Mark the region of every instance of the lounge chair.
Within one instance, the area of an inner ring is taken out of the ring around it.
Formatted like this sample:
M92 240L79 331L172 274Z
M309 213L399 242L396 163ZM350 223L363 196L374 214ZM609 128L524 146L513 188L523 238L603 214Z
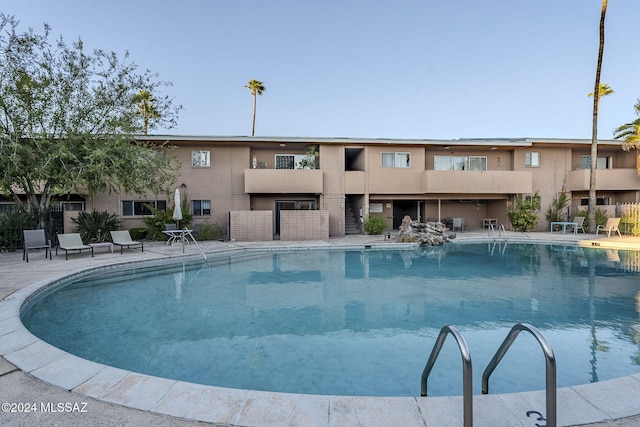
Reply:
M84 250L90 250L92 258L94 255L94 247L84 244L79 233L70 233L68 234L57 234L59 243L59 248L65 251L65 260L68 260L68 255L69 251L78 251L79 254ZM56 256L58 253L58 247L56 247Z
M616 231L621 238L621 234L618 227L620 222L621 218L609 218L604 226L600 225L597 226L596 230L596 234L599 234L600 231L604 231L607 232L608 237L610 237L611 233Z
M583 226L585 218L584 216L575 216L573 220L576 224L575 226L573 225L568 225L568 227L575 227L575 229L578 230L582 230L583 233L585 233L584 227Z
M144 251L144 247L143 242L133 241L128 230L124 230L120 231L110 231L112 239L114 245L120 246L121 254L123 253L123 249L125 246L128 248L139 246L142 252Z
M49 255L50 260L52 259L51 248L51 241L46 239L45 232L41 229L36 230L23 230L24 243L23 248L23 260L29 261L29 250L34 249L45 249L45 259Z

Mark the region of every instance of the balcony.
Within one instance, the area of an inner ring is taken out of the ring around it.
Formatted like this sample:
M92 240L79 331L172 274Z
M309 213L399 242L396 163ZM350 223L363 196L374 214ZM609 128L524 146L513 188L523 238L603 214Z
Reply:
M640 187L640 177L638 177L636 169L596 169L596 189L599 191L637 191ZM590 186L590 169L580 169L568 172L567 176L566 187L567 191L588 191Z
M439 171L429 170L424 172L422 180L423 192L428 193L444 193L467 194L471 195L478 194L527 194L533 192L532 185L532 173L529 171Z
M323 171L320 169L311 169L307 170L299 169L245 169L244 173L245 193L254 194L270 193L287 194L321 194L323 191Z

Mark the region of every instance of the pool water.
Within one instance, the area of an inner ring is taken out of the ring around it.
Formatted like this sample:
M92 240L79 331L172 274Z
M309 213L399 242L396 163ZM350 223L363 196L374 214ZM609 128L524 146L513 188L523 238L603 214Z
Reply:
M421 374L442 325L456 326L468 342L473 362L474 393L480 393L482 372L514 324L523 321L540 329L554 349L558 368L557 385L562 387L604 380L640 372L640 252L512 243L452 244L439 247L404 250L321 250L250 252L234 255L221 255L208 262L101 271L46 292L29 303L22 311L22 321L32 333L51 344L80 357L135 372L196 383L246 389L332 395L419 396ZM539 346L531 335L522 332L491 377L491 393L545 389L545 359ZM455 340L449 335L429 378L429 396L462 394L462 361Z

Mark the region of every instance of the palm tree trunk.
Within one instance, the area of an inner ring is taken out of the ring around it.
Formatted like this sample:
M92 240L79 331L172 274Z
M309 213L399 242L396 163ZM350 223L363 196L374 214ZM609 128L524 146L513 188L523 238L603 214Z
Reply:
M252 130L252 136L254 136L255 130L256 112L257 95L255 92L253 95L253 111Z
M596 174L597 152L597 134L598 114L600 95L599 91L605 36L605 19L608 0L602 0L602 5L599 29L599 46L597 62L595 85L593 110L592 133L591 155L590 176L588 215L588 226L591 232L596 229L595 213L596 207Z

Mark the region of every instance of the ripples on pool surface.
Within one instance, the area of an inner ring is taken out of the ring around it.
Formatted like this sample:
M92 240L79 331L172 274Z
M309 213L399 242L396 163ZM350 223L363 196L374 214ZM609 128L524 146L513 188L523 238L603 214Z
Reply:
M473 360L475 393L480 393L482 372L514 323L527 322L541 330L553 347L557 361L559 387L603 380L640 372L640 334L638 304L640 252L541 245L492 243L488 244L449 244L441 247L412 250L318 250L250 253L239 256L222 256L205 264L183 264L96 274L34 299L22 313L23 322L33 333L49 343L84 358L136 372L180 380L227 387L314 394L392 396L419 396L421 373L442 325L455 325L467 340ZM531 335L521 333L491 378L491 393L545 389L545 361L541 350ZM429 395L459 395L462 390L461 358L453 337L448 338L429 379Z

